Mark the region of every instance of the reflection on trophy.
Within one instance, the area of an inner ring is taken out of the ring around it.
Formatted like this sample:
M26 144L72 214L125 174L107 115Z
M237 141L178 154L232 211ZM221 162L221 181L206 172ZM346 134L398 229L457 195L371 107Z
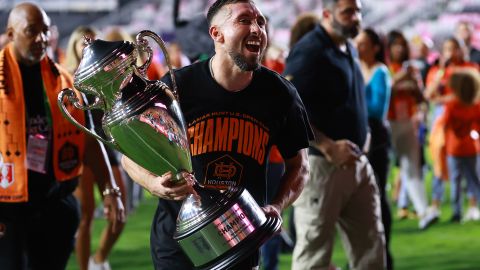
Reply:
M150 81L144 76L150 63L153 53L145 37L149 37L156 41L163 51L168 67L172 70L164 43L159 36L150 31L141 31L136 38L136 44L127 41L113 42L86 39L88 46L84 49L82 59L74 77L74 86L84 94L94 98L93 104L82 105L72 89L65 89L59 94L58 104L65 117L83 131L122 153L146 169L159 176L170 171L175 175L172 181L177 182L185 181L184 173L193 173L185 122L180 110L174 73L169 71L173 90L161 81ZM177 221L177 229L174 237L195 267L202 269L225 269L246 258L274 233L280 228L281 222L277 217L267 217L246 189L239 187L230 188L224 192L202 188L197 184L195 188L201 198L191 195L184 200ZM64 102L66 98L78 109L87 110L98 109L103 111L102 127L105 135L101 136L76 122L67 111ZM141 67L136 66L138 51L148 52L148 59ZM226 168L215 173L224 174L232 173Z

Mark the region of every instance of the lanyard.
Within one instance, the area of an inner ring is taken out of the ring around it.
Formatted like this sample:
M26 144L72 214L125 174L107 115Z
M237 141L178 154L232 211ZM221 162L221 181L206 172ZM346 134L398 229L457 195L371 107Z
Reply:
M42 92L44 100L44 104L45 114L48 126L51 128L53 127L52 122L51 105L48 98L46 91L46 88L42 77Z

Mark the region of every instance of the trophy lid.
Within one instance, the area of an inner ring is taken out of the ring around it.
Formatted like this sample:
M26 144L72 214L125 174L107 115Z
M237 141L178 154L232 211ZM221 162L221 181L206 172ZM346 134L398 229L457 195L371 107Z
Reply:
M113 41L113 42L97 39L93 41L86 39L87 46L84 48L82 58L78 68L75 74L76 79L81 80L86 77L89 77L120 59L123 60L132 56L136 59L136 54L131 53L136 50L133 43L126 41Z

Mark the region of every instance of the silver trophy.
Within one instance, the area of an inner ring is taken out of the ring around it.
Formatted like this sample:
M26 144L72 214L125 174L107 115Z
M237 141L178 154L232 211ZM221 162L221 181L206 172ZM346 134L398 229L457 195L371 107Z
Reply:
M127 41L111 42L100 40L86 40L87 45L78 69L74 75L74 85L79 91L95 100L92 105L81 105L73 89L65 89L59 94L58 104L65 117L81 130L122 153L146 169L158 175L171 171L175 175L172 181L177 182L185 181L184 173L193 174L189 145L185 124L179 105L175 78L163 40L153 32L144 30L137 35L135 44ZM234 187L222 192L203 188L196 184L195 188L200 197L190 195L183 202L177 221L176 232L174 237L196 268L203 269L225 269L246 258L279 229L282 221L278 218L267 216L245 188ZM164 54L170 73L173 91L164 82L147 80L145 74L151 62L153 53L145 37L149 37L158 43ZM100 134L81 125L70 115L65 106L65 99L81 110L101 110L104 114L101 125L104 134ZM136 66L138 52L146 52L149 57L141 67Z

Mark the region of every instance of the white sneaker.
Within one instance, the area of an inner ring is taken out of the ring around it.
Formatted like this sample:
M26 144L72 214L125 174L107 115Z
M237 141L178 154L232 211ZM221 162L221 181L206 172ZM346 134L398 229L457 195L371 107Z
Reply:
M89 260L88 266L88 270L111 270L111 268L108 261L103 261L105 262L99 263L95 262L93 255L92 255Z
M427 208L426 212L421 218L419 222L419 229L424 230L428 228L431 225L437 222L440 216L440 211L435 207L430 207L428 208Z
M478 207L469 207L464 217L463 221L479 221L480 219L480 211Z

